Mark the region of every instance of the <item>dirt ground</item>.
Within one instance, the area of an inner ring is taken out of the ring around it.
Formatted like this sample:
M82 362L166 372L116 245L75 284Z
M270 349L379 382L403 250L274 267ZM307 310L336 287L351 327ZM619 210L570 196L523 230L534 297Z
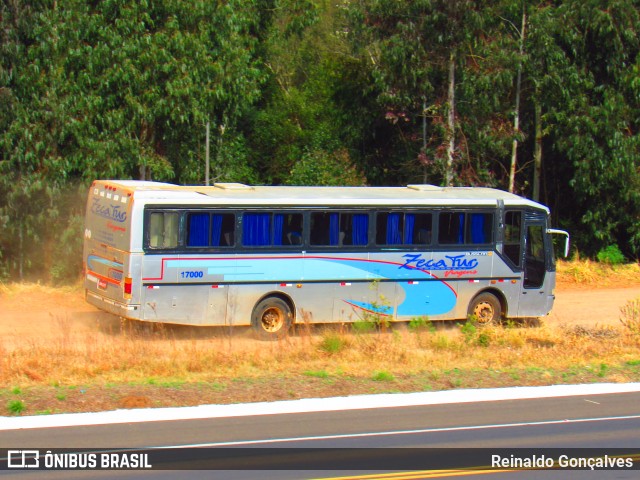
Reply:
M242 379L226 382L223 389L216 383L203 390L202 384L184 385L179 388L160 388L156 385L136 384L103 385L98 382L86 387L63 391L55 385L45 384L24 388L13 385L0 385L0 417L7 414L7 406L17 399L27 405L23 411L10 414L29 415L51 413L78 412L150 407L184 406L208 403L234 403L388 392L384 382L340 379L327 382L322 378L303 377L299 378L269 377L268 384ZM90 338L94 341L120 335L122 327L118 318L100 311L85 302L82 287L51 288L35 284L0 285L0 352L5 355L15 348L23 348L50 340L54 342L63 338ZM597 287L560 283L557 289L555 308L544 321L556 324L593 326L618 325L620 321L620 308L629 301L640 297L640 282L629 288ZM221 328L172 327L171 339L209 338L228 335L228 330ZM233 332L233 349L253 352L257 346L249 327ZM408 381L393 383L394 391L417 391L425 387ZM444 375L440 385L433 384L435 389L457 388L457 383L448 384ZM483 385L478 378L469 378L470 385ZM508 380L498 380L506 383L493 386L509 386Z
M68 329L75 334L100 330L119 329L119 324L116 318L100 311L84 301L81 287L57 289L30 284L17 286L0 288L0 342L9 347L17 341L22 343L31 338L39 338L59 336L62 329ZM580 287L558 284L554 308L546 320L550 322L572 325L608 325L619 324L620 308L629 301L640 297L640 285L628 288L598 287Z

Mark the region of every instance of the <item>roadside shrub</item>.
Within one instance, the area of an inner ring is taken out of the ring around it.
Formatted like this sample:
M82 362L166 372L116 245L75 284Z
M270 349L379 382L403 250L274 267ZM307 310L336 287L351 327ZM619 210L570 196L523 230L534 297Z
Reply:
M471 343L476 335L477 330L472 317L470 320L463 324L460 328L461 333L464 335L466 343Z
M342 351L346 346L346 342L341 336L334 334L329 334L324 336L319 346L320 350L326 353L331 354L336 354Z
M423 331L428 331L432 333L436 331L436 329L432 322L426 317L415 317L410 320L408 326L409 330L414 332Z
M610 245L605 248L600 250L597 254L598 261L611 265L619 265L625 263L626 259L616 244Z
M485 332L481 332L478 336L477 341L476 341L479 346L484 347L488 347L490 344L490 339L489 335Z
M7 407L10 413L14 415L18 415L24 411L26 407L23 401L19 400L14 400L9 402Z
M374 381L383 382L394 381L395 379L394 375L392 373L385 371L378 371L373 374L372 378Z

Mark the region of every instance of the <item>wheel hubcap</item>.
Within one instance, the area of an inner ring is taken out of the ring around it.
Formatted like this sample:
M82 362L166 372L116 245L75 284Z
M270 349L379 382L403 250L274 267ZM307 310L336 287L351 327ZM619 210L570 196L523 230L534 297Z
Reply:
M478 323L483 324L487 324L492 322L494 318L495 313L493 308L491 304L487 302L481 302L474 308L473 313L476 318Z
M280 309L274 308L269 308L263 313L261 321L263 327L265 331L273 333L278 331L284 326L285 320L284 313Z

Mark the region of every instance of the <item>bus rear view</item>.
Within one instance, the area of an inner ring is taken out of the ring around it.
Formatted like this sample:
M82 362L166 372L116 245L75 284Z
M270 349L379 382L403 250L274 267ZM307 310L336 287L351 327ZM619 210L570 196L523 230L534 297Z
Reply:
M132 318L137 316L135 312L139 310L139 295L134 295L131 275L132 251L132 228L133 192L127 188L126 182L95 181L90 188L86 212L83 259L86 300L98 308L117 315Z

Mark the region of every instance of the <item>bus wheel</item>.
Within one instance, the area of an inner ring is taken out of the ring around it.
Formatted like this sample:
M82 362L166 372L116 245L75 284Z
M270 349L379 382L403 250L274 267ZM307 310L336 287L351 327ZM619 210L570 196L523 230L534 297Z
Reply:
M476 296L470 304L468 310L468 317L473 318L480 326L498 323L501 319L502 311L502 307L500 301L492 293L481 293L480 295Z
M290 328L292 321L292 312L288 303L282 299L277 297L268 297L259 302L254 309L252 316L252 325L254 329L262 339L272 340L282 337Z

